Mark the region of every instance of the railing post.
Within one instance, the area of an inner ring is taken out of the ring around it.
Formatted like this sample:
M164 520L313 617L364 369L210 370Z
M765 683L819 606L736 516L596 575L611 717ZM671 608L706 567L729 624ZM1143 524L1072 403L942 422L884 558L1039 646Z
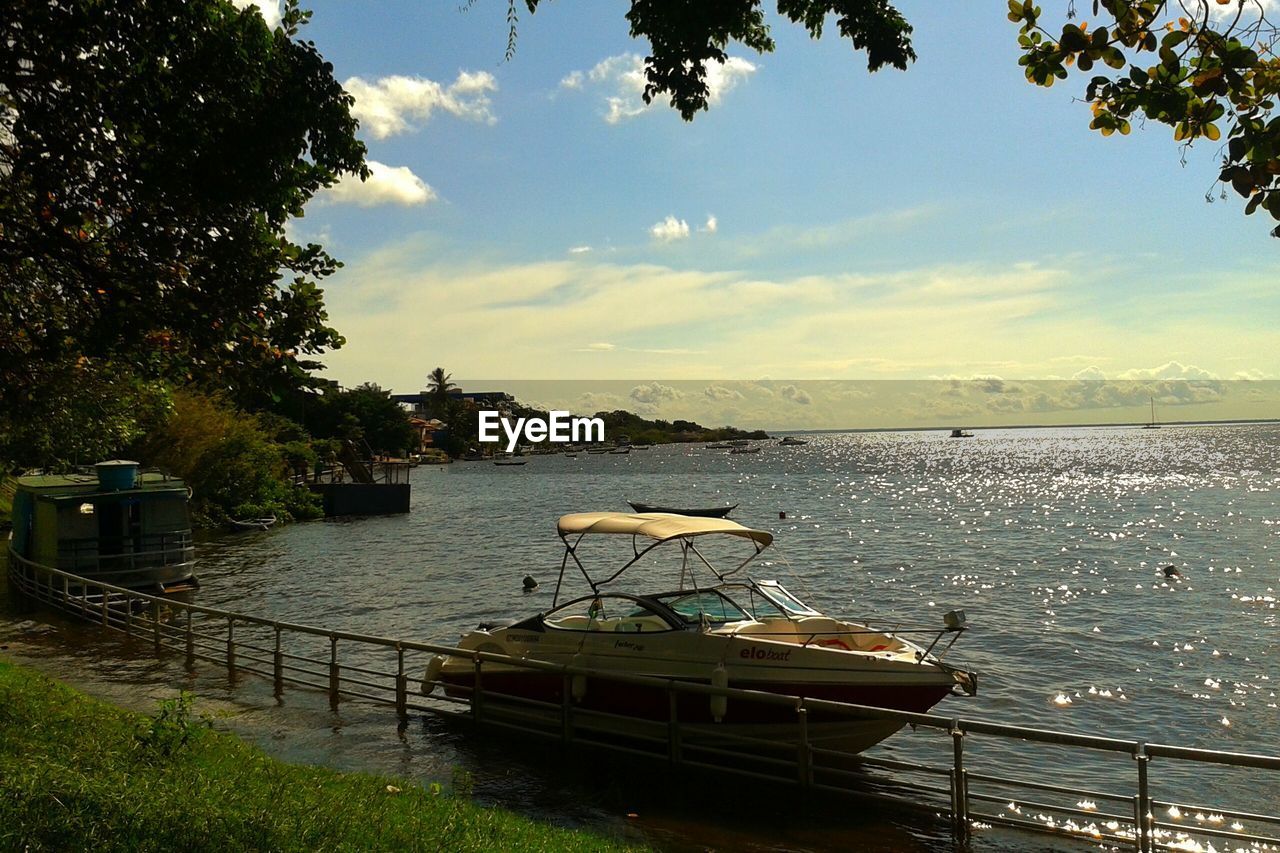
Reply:
M1151 808L1149 793L1148 772L1149 757L1145 751L1146 742L1140 741L1136 745L1133 757L1137 763L1138 773L1138 792L1135 802L1135 838L1137 850L1141 853L1150 853L1152 844L1150 820L1148 816Z
M969 836L967 781L963 758L963 744L964 732L960 727L958 719L953 719L950 728L953 744L953 766L951 770L952 794L953 803L952 814L953 833L958 842L967 843Z
M103 627L109 627L108 597L105 588L101 588L101 619Z
M682 760L682 747L678 716L678 694L672 686L668 686L667 691L669 710L668 735L669 757L670 763L674 766L678 766Z
M809 739L807 708L800 704L797 709L798 741L798 767L799 781L803 789L807 789L812 785L813 777L811 745Z
M235 659L234 636L234 618L229 616L227 622L226 662L229 679L235 679Z
M278 623L274 625L273 675L273 681L274 695L278 697L282 695L283 691L283 655L281 645L281 629Z
M161 646L160 623L160 603L154 600L151 604L151 617L153 632L153 647L158 654Z
M398 718L402 721L407 720L407 680L405 669L404 649L398 641L396 645L397 657L396 696L396 711Z
M124 629L127 636L132 636L132 598L127 593L124 597L125 610Z
M329 696L331 708L336 709L339 703L339 683L340 675L337 656L337 646L338 640L336 636L330 635L329 692Z
M186 659L186 666L188 670L194 669L194 637L192 617L192 611L188 609L186 613L185 647Z
M69 580L67 576L63 574L62 579L62 601L64 608L69 607Z
M481 721L482 717L483 698L482 681L482 662L478 655L474 659L474 673L473 688L471 700L473 718L477 723Z
M572 676L565 672L562 677L561 718L561 735L562 743L566 745L571 744L573 737L572 700ZM479 678L479 672L477 667L477 683Z

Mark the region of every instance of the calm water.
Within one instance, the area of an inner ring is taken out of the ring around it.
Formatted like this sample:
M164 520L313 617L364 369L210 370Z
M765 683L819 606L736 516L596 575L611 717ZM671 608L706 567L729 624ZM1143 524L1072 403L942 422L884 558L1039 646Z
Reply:
M615 455L534 458L522 468L468 462L414 471L413 511L406 516L311 524L211 540L201 549L201 602L292 621L448 643L481 620L526 615L549 606L560 554L553 522L566 511L627 508L624 498L678 505L741 504L733 518L777 534L772 563L754 574L775 575L826 612L891 622L939 624L945 610L963 608L971 624L950 655L982 673L978 698L945 700L938 712L1011 723L1230 750L1274 752L1280 726L1277 591L1280 587L1280 426L982 431L973 439L948 439L943 432L811 435L810 444L743 455L679 446ZM928 848L943 843L937 827L912 827L861 818L764 814L744 823L734 803L676 801L539 770L538 756L505 761L506 752L427 720L398 734L388 713L347 706L335 717L317 702L295 697L278 709L260 688L247 684L233 692L208 687L233 725L293 758L442 779L457 765L474 773L478 795L571 823L606 823L670 848ZM77 627L61 626L57 642L21 635L48 650L47 665L96 681L100 691L137 694L174 677L164 665L104 654L99 639ZM975 739L971 767L1074 779L1125 792L1134 762L1122 757L1105 761ZM1274 809L1280 802L1280 778L1181 771L1153 765L1157 792L1200 803ZM944 758L945 737L903 732L877 749L896 756ZM1157 569L1178 566L1185 580L1169 584ZM520 588L526 573L543 582L532 596ZM1019 845L993 832L982 843Z

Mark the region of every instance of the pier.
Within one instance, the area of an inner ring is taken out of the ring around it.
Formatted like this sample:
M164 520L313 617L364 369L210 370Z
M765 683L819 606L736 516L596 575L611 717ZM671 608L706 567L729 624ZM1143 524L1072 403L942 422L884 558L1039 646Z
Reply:
M10 581L24 597L146 644L157 655L183 660L189 670L204 665L222 668L233 679L242 673L271 681L278 696L290 688L322 692L334 708L348 700L387 706L403 721L415 713L444 715L574 748L611 749L658 764L728 774L810 792L849 797L948 821L957 846L967 843L976 832L995 825L1150 853L1159 849L1201 849L1228 841L1280 847L1280 815L1198 801L1193 796L1157 797L1153 792L1163 769L1213 768L1240 774L1242 790L1249 772L1280 774L1280 755L1249 754L1002 724L930 713L922 714L552 664L439 645L277 621L133 591L39 565L10 553ZM807 737L807 719L818 715L901 721L937 748L938 761L906 761L831 750ZM723 698L730 703L763 703L793 710L799 733L793 744L718 732L715 726L683 724L676 713L680 693ZM1104 785L1086 786L1045 778L1024 778L984 764L979 746L986 738L1018 741L1020 751L1063 750L1078 758L1087 755L1109 763ZM641 721L574 707L572 680L647 687L667 693L671 715L664 721ZM558 673L565 681L562 703L546 703L506 696L484 688L484 666L494 663ZM471 658L477 677L463 697L421 696L422 676L431 657L438 654ZM890 783L877 791L866 783L871 769L893 772Z

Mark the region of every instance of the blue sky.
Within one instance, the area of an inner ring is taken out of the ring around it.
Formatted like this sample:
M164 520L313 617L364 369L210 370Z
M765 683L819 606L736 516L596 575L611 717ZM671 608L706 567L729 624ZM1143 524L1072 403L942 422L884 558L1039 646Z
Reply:
M897 379L991 376L1005 378L1280 378L1278 250L1267 219L1244 216L1238 199L1205 203L1216 173L1212 146L1182 154L1163 125L1106 140L1091 132L1078 78L1044 91L1025 83L1004 3L903 2L920 59L907 71L866 72L865 59L830 32L818 43L786 21L774 20L775 53L762 56L732 47L710 110L688 124L664 104L645 109L630 81L647 44L628 38L624 3L549 2L520 21L516 55L506 62L506 3L368 2L311 2L314 16L306 30L354 96L377 180L362 186L345 185L315 198L293 231L323 244L347 266L324 284L332 320L349 342L326 359L331 377L349 385L369 380L400 391L415 390L437 364L463 379Z

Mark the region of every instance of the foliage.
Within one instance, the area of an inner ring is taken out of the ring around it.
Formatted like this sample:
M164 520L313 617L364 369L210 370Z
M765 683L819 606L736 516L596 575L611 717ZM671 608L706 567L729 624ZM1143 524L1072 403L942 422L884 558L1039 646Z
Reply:
M293 443L281 445L269 428L271 422L239 411L224 400L188 392L175 392L173 412L165 423L147 435L135 448L140 460L180 475L193 489L193 512L214 522L234 518L277 516L282 519L315 518L322 514L314 497L303 487L293 486L292 475L298 470L285 455Z
M691 120L699 111L708 109L707 67L710 62L725 63L729 43L738 42L760 53L772 51L775 46L759 0L717 0L713 2L672 2L668 0L633 0L626 15L632 37L647 37L652 48L645 60L646 84L643 95L646 104L665 94L685 120ZM867 54L868 70L874 72L888 64L903 70L916 56L910 42L911 27L891 2L879 0L778 0L777 13L804 27L814 39L821 38L827 14L835 15L839 35ZM513 51L516 22L516 0L508 0L509 41L508 59ZM539 0L524 0L531 14L539 7Z
M1246 200L1246 215L1261 209L1280 221L1280 58L1275 51L1280 29L1267 19L1262 0L1091 0L1094 22L1076 21L1075 0L1064 3L1066 20L1056 35L1042 24L1043 10L1031 0L1008 0L1008 18L1019 26L1020 64L1031 84L1047 87L1068 77L1072 68L1090 76L1084 94L1092 110L1091 127L1106 136L1129 133L1135 115L1171 126L1174 140L1188 147L1200 138L1214 143L1226 137L1216 190L1225 198L1227 185ZM664 94L687 121L708 107L707 69L710 62L725 62L729 44L738 42L760 53L775 49L759 0L718 0L714 2L671 2L667 0L632 0L626 16L632 37L647 37L652 50L645 60L645 103ZM889 65L902 69L916 57L910 41L912 27L887 0L777 0L778 14L804 26L815 39L821 36L828 15L835 15L840 36L867 53L869 71ZM515 45L516 0L508 0L510 33L508 59ZM530 13L540 6L539 0L524 0ZM1280 238L1280 225L1271 232Z
M401 455L416 444L416 435L403 408L384 390L374 383L365 383L352 389L334 390L316 398L310 408L308 425L314 437L367 443L373 453Z
M1226 134L1219 179L1247 200L1246 215L1261 208L1280 221L1280 114L1275 110L1280 89L1280 58L1272 51L1278 32L1256 3L1202 0L1170 3L1165 0L1095 0L1092 7L1101 24L1091 28L1088 21L1066 22L1056 36L1041 24L1042 9L1028 0L1009 0L1009 19L1020 26L1021 63L1030 82L1047 87L1068 76L1072 65L1082 73L1095 72L1085 87L1093 115L1090 127L1105 135L1130 133L1132 117L1140 115L1172 127L1174 140L1188 146L1200 139L1216 142ZM1271 233L1280 238L1280 226Z
M156 716L142 718L135 734L135 740L141 755L150 760L168 759L183 749L194 739L198 737L209 724L209 720L196 717L193 712L194 696L183 690L177 697L161 701Z
M151 721L80 694L30 671L0 662L0 828L0 849L40 851L83 850L117 851L158 850L211 851L248 850L537 850L598 851L622 849L621 844L599 835L550 826L498 809L479 806L457 790L449 795L438 785L426 787L397 779L284 764L232 736L191 722L189 702L182 717L173 704L165 722ZM158 727L177 736L165 742L182 744L164 754L153 750L140 761L137 732Z
M21 467L58 468L76 464L88 464L111 458L166 417L171 407L169 391L161 382L140 379L116 361L81 358L74 362L42 366L45 387L19 408L0 408L0 470Z
M129 365L128 374L227 389L245 403L263 403L284 390L306 384L315 363L304 358L343 343L327 321L318 281L338 266L318 245L295 246L283 229L314 193L346 174L367 176L351 102L312 43L295 38L307 16L290 0L282 27L270 32L256 10L236 10L228 0L151 0L145 4L80 0L8 3L0 25L0 187L0 409L22 412L54 385L44 366L75 364L80 357Z
M419 399L419 408L425 413L445 420L450 401L450 392L459 388L452 382L450 373L446 373L442 367L437 367L428 374L426 388Z

